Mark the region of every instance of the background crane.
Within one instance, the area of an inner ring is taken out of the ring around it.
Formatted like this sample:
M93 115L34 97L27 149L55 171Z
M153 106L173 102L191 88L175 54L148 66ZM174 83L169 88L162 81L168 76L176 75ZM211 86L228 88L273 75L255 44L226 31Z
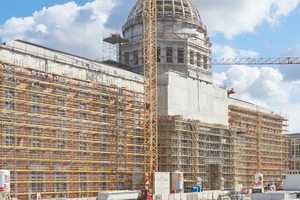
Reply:
M300 64L300 57L284 57L280 58L278 57L273 58L269 58L265 57L267 58L227 58L213 59L211 62L212 65L262 65L269 64L267 65L274 64Z
M144 120L144 180L145 188L148 189L153 188L153 173L158 170L157 131L157 116L158 112L157 99L157 60L156 56L157 40L157 30L156 7L156 0L142 0L143 29L143 54L144 76L144 109L145 113Z

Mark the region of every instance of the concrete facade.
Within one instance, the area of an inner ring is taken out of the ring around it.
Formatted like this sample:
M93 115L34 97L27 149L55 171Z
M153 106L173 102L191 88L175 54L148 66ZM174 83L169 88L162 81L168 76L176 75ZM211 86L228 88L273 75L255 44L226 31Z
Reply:
M300 133L296 133L294 134L290 134L288 135L290 140L290 170L300 170Z
M156 172L153 174L154 178L154 188L155 194L168 194L170 191L170 173L168 172Z
M228 109L227 92L224 88L220 88L218 85L209 84L198 79L194 79L177 72L169 71L169 72L159 75L158 80L158 100L159 114L160 116L173 115L181 115L185 119L199 120L204 123L219 124L227 126L228 122Z

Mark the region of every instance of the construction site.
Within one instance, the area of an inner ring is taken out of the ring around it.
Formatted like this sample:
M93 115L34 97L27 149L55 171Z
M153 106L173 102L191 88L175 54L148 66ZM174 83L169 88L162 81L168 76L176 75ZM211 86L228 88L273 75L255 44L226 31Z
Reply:
M138 189L143 187L141 174L150 174L150 188L155 191L152 179L152 172L184 172L184 186L200 185L203 190L235 190L237 183L244 189L248 189L252 186L254 173L262 173L266 182L281 182L281 174L289 169L289 138L285 134L288 130L288 117L245 101L233 98L234 90L229 90L223 85L214 84L212 78L211 47L206 28L195 5L189 0L161 0L153 1L157 11L153 14L158 18L150 25L156 28L157 38L148 40L144 30L147 25L142 19L144 8L143 1L139 0L130 12L122 30L122 34L112 34L104 39L110 48L115 48L114 59L97 61L20 40L8 41L0 44L0 87L1 103L0 124L1 168L10 171L10 196L21 200L25 199L34 200L39 195L44 199L94 197L101 191ZM149 75L145 66L151 58L156 70ZM145 46L146 41L151 46ZM153 78L153 82L146 85ZM148 58L146 54L153 56Z
M253 174L259 172L263 173L267 182L280 182L281 174L288 169L288 152L286 147L288 146L288 140L281 135L281 123L282 117L272 116L268 114L242 108L231 104L229 108L231 125L229 129L223 126L202 123L198 121L183 120L180 116L164 117L160 118L159 123L159 139L160 143L159 152L160 159L159 166L159 171L174 171L178 170L184 172L185 184L194 185L199 182L204 190L218 190L224 188L233 190L237 182L249 189L253 182Z

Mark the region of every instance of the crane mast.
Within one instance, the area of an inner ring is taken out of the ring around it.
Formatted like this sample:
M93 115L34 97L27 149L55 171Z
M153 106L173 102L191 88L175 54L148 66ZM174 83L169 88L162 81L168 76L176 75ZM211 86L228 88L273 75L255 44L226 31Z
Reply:
M148 189L153 188L153 173L158 170L157 131L157 116L158 112L157 99L157 55L156 51L157 45L157 30L156 7L156 0L142 0L143 30L143 58L144 80L144 109L145 113L144 120L144 180L145 188Z

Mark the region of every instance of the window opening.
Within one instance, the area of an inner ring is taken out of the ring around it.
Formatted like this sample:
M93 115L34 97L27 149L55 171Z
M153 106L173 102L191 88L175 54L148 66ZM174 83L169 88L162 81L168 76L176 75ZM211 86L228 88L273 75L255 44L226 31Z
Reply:
M173 57L172 47L167 47L166 50L166 62L168 63L172 63L172 55Z
M182 48L178 49L178 63L184 63L184 50L185 49Z

